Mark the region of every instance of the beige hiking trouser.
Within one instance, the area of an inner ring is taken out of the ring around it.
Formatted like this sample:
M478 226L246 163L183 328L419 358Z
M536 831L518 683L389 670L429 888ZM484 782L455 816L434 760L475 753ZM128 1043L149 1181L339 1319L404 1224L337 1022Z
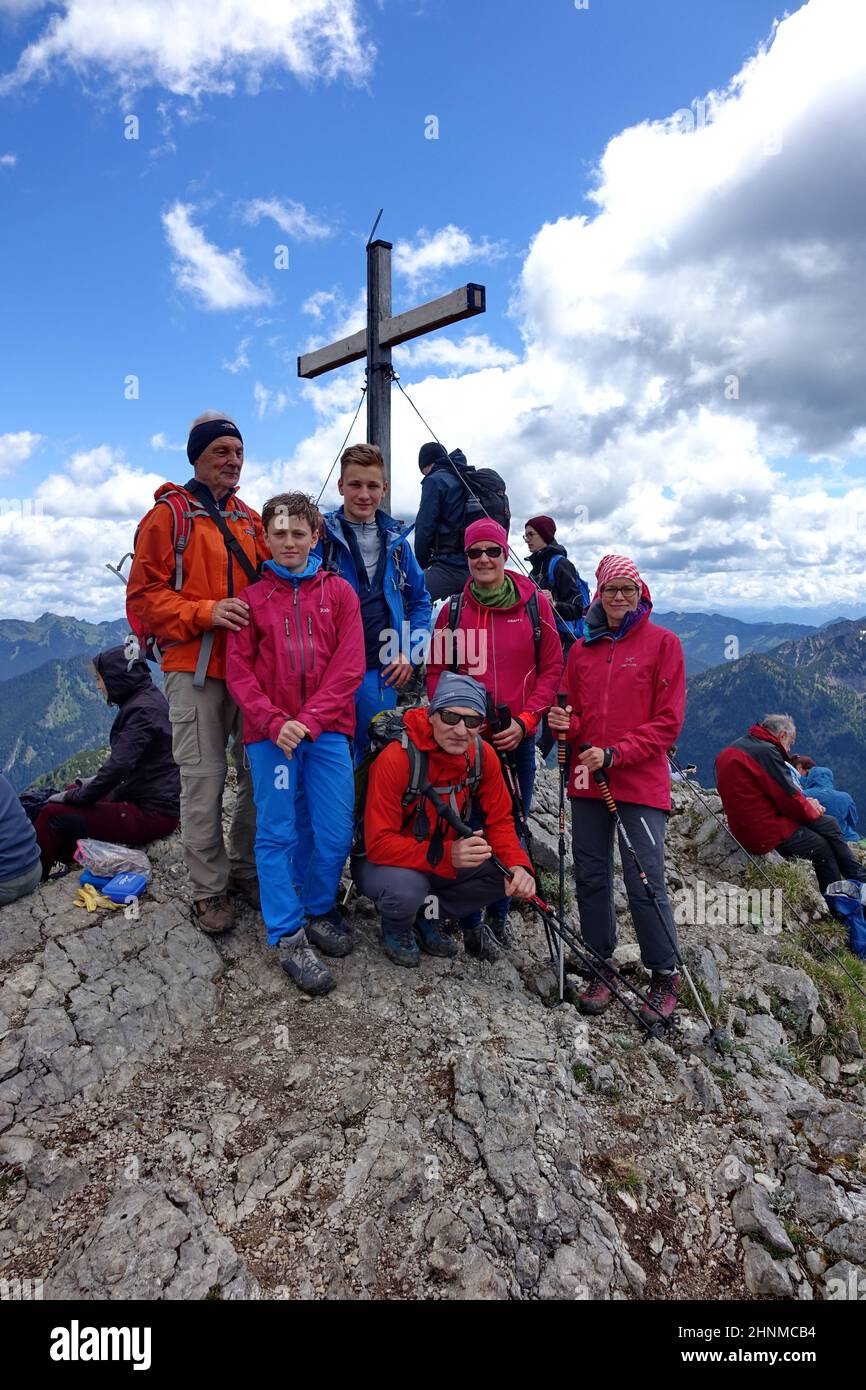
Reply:
M195 901L225 893L230 878L255 877L255 809L250 771L244 760L241 712L230 696L225 681L208 677L201 689L193 688L193 673L173 671L165 673L165 692L169 703L173 737L173 755L181 774L181 836ZM237 797L226 849L222 828L222 803L227 771L227 743L232 737L232 759L237 770Z

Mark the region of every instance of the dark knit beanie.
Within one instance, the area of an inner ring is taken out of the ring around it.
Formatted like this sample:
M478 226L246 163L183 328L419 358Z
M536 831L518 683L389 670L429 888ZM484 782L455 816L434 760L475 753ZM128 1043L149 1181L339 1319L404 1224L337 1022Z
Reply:
M428 467L441 458L447 457L447 452L442 444L435 442L430 442L424 444L419 451L418 460L419 469L423 470Z
M530 518L526 523L527 526L531 526L545 542L546 545L552 542L556 532L556 523L550 516L544 515L541 515Z

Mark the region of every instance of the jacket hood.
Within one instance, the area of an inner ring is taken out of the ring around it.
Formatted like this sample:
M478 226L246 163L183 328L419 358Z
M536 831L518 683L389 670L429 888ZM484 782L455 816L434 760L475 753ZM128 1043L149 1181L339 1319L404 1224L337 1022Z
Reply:
M553 541L537 551L530 553L526 558L526 562L530 564L533 574L538 574L542 569L546 560L556 555L567 558L567 550L560 542Z
M297 583L304 579L315 577L322 564L321 559L312 549L308 556L307 564L302 571L294 573L285 567L279 564L272 558L263 563L262 569L289 583Z
M390 532L408 535L414 527L407 527L403 522L396 519L391 516L381 508L377 508L375 515L375 520L380 531ZM324 514L325 522L334 529L338 528L342 531L344 525L350 525L342 506Z
M648 620L653 606L648 588L644 584L644 597L639 600L636 609L625 615L619 629L614 632L608 627L606 615L600 598L592 601L584 616L586 627L585 641L590 642L606 634L617 640L624 638L631 632Z
M810 769L803 781L804 788L810 791L815 790L836 790L832 770L828 767L817 765Z
M141 658L130 660L123 646L117 646L96 655L93 664L105 683L110 703L120 706L133 696L152 684L151 674L146 662Z
M447 470L450 474L455 466L462 471L468 466L468 462L462 450L458 448L451 451L447 456L441 457L434 461L429 476L438 471L442 471Z

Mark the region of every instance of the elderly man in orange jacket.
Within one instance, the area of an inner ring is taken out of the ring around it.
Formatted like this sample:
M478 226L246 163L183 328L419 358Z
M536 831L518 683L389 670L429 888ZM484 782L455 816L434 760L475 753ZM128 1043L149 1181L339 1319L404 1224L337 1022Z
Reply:
M243 440L235 423L223 415L207 411L192 423L186 452L195 474L185 485L165 484L155 493L155 505L141 522L127 589L127 608L144 630L158 637L172 726L174 756L181 773L181 832L193 893L192 919L203 932L219 935L235 922L229 889L239 892L256 907L260 906L254 854L255 814L249 769L243 763L241 715L226 686L226 635L248 625L249 606L236 595L255 577L258 563L269 556L260 520L236 495L243 462ZM230 739L238 778L238 792L227 850L222 834L222 801L227 768L226 748ZM181 550L177 546L179 520L188 522L188 542Z

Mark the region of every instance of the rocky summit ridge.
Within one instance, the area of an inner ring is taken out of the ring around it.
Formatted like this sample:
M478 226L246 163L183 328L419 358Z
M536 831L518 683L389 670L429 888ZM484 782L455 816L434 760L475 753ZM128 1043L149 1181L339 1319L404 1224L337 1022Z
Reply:
M418 971L399 970L383 958L370 903L354 898L355 953L333 965L339 987L325 1000L308 1000L291 987L265 943L260 919L246 907L233 934L215 942L189 924L186 874L177 837L151 848L155 876L136 918L119 911L91 915L73 907L76 874L0 911L0 1281L42 1279L45 1298L423 1298L444 1299L866 1298L866 1004L774 899L742 899L754 871L685 785L675 785L668 845L669 888L679 917L699 917L680 926L686 955L714 1021L727 1028L730 1047L714 1050L684 988L680 1026L671 1041L643 1041L620 1006L593 1022L557 1001L542 929L532 915L517 916L517 947L492 966L461 955L454 962L425 957ZM839 941L808 870L769 856L763 863L825 940ZM556 775L541 771L534 821L538 853L549 871L556 867ZM621 963L642 978L620 882Z

